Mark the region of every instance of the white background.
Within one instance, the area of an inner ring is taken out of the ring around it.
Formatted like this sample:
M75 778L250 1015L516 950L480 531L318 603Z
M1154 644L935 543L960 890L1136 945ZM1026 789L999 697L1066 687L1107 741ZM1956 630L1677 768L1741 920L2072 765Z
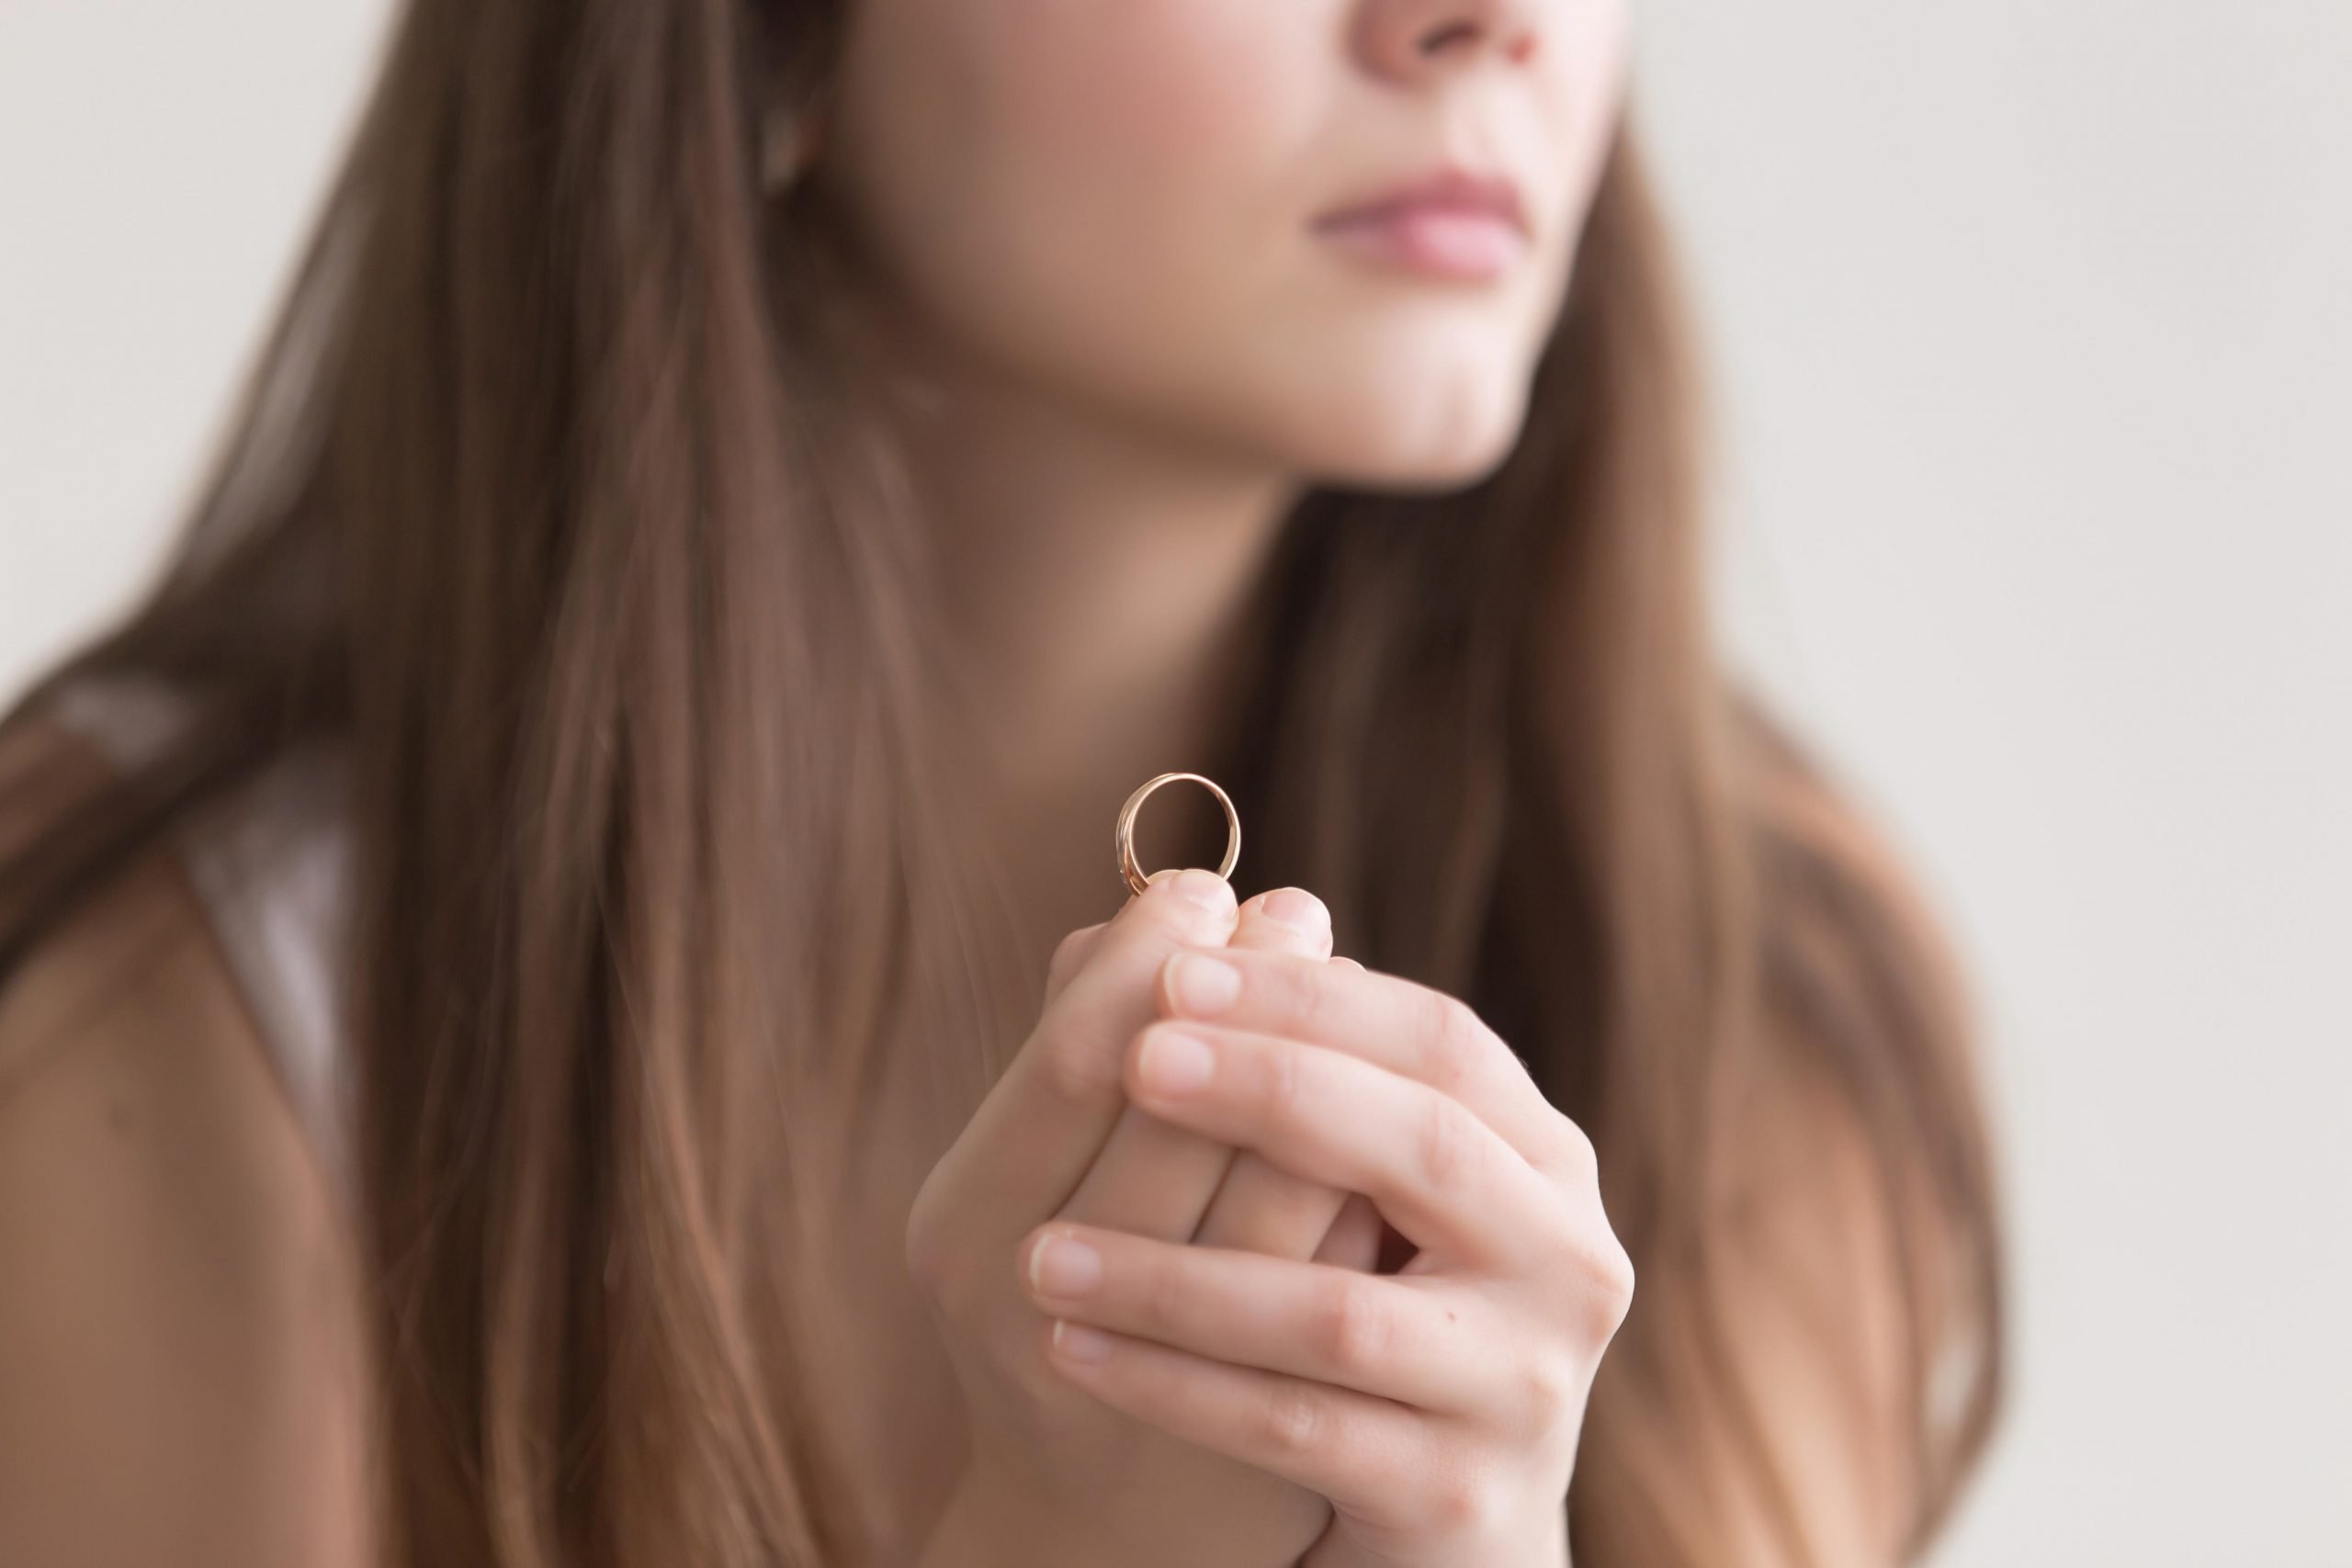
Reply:
M1641 93L1719 375L1724 612L1736 649L1828 744L1909 851L1981 980L2003 1123L2020 1294L2016 1397L1992 1461L1939 1564L2352 1565L2352 5L2003 0L1955 7L1655 0L1638 7ZM218 425L354 109L383 15L379 0L0 4L0 692L12 687L140 583Z

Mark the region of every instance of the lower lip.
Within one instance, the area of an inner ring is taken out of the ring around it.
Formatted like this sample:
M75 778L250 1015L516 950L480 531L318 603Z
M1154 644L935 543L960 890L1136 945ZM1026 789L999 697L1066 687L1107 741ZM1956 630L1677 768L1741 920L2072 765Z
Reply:
M1429 276L1484 282L1501 276L1518 262L1527 248L1526 237L1513 225L1493 214L1425 207L1324 221L1316 230L1341 248L1373 260Z

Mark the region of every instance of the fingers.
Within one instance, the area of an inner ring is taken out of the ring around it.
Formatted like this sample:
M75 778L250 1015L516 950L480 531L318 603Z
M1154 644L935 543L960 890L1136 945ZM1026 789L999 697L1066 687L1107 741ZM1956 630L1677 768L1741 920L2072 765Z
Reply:
M1196 868L1157 874L1144 894L1133 897L1091 937L1074 942L1069 974L1007 1077L1021 1079L1021 1088L1103 1111L1124 1099L1117 1078L1118 1061L1141 1004L1148 1009L1154 998L1148 979L1170 953L1187 946L1222 948L1234 930L1238 914L1231 886L1213 873Z
M1236 1166L1236 1152L1229 1145L1209 1140L1130 1106L1122 1111L1105 1145L1059 1213L1061 1218L1176 1242L1192 1237ZM1319 899L1295 889L1275 889L1241 904L1228 945L1318 959L1329 951L1329 919ZM1314 1231L1293 1241L1301 1258L1310 1253L1329 1224L1329 1212L1316 1222L1311 1206L1293 1224L1295 1230L1314 1222ZM1328 1203L1335 1211L1341 1195L1331 1194Z
M1145 1031L1127 1059L1126 1082L1136 1103L1158 1117L1260 1154L1295 1175L1367 1196L1416 1247L1481 1265L1517 1268L1530 1256L1565 1256L1574 1250L1561 1190L1467 1107L1451 1096L1342 1051L1219 1027L1160 1022Z
M1515 1053L1466 1005L1446 994L1400 976L1337 964L1310 964L1275 954L1232 953L1170 955L1158 987L1162 1017L1206 1019L1228 1028L1284 1037L1337 1050L1440 1090L1467 1107L1537 1168L1564 1180L1588 1178L1594 1167L1591 1145L1578 1127L1552 1106ZM1194 988L1185 982L1201 970L1219 965L1236 975L1222 987Z
M1191 1237L1203 1245L1301 1261L1319 1257L1350 1195L1336 1188L1295 1175L1267 1159L1261 1153L1246 1148L1238 1152ZM1355 1257L1352 1248L1341 1256Z
M1107 920L1074 930L1063 938L1050 958L1044 997L1044 1006L1049 1007L1067 987L1069 980L1085 964L1098 939L1112 922Z
M1069 972L1029 1039L928 1179L910 1221L910 1261L937 1238L927 1223L933 1213L1008 1215L1016 1227L1057 1212L1086 1173L1128 1101L1121 1078L1121 1058L1137 1032L1154 1016L1153 977L1169 954L1184 944L1223 947L1238 916L1231 886L1213 872L1197 869L1157 876L1076 952L1057 956Z
M1312 958L1329 958L1334 936L1329 911L1319 897L1299 887L1284 886L1258 895L1242 906L1240 921L1230 945L1250 951L1287 952Z
M1066 1376L1108 1405L1211 1451L1227 1455L1319 1494L1358 1517L1379 1523L1410 1513L1412 1503L1444 1482L1446 1434L1427 1416L1397 1402L1328 1384L1207 1358L1143 1339L1056 1318L1041 1333L1046 1359Z
M1056 1222L1034 1234L1022 1252L1022 1278L1033 1302L1045 1313L1227 1362L1326 1382L1437 1412L1516 1416L1518 1360L1498 1353L1501 1329L1483 1296L1430 1278L1381 1277L1318 1264L1144 1238Z

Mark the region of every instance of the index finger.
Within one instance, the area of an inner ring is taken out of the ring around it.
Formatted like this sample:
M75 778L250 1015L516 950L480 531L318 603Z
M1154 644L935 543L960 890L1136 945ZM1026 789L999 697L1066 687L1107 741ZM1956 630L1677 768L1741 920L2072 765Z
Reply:
M1214 872L1196 868L1157 878L1090 936L1042 1011L1036 1027L933 1174L944 1189L983 1204L1015 1230L1057 1211L1080 1182L1115 1126L1125 1101L1121 1068L1128 1043L1154 1018L1153 977L1169 955L1183 946L1221 947L1231 936L1238 916L1232 886Z
M1228 949L1215 954L1170 954L1154 990L1161 1017L1207 1019L1225 1026L1336 1049L1438 1089L1463 1103L1538 1169L1558 1178L1587 1172L1594 1163L1583 1132L1552 1105L1516 1053L1465 1002L1408 978L1366 968L1308 961L1276 953ZM1197 992L1181 982L1221 964L1238 977L1228 1001L1216 1005L1208 987Z

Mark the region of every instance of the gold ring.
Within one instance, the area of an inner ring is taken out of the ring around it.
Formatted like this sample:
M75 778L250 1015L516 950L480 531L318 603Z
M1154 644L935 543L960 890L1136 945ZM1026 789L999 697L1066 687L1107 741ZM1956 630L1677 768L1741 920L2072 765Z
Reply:
M1201 783L1216 796L1228 820L1228 842L1217 874L1228 879L1238 860L1240 845L1240 826L1237 811L1224 790L1204 776L1194 773L1164 773L1148 781L1129 796L1119 814L1114 833L1118 869L1134 894L1142 895L1149 885L1136 860L1133 843L1134 823L1142 803L1159 786L1175 780L1192 780Z

